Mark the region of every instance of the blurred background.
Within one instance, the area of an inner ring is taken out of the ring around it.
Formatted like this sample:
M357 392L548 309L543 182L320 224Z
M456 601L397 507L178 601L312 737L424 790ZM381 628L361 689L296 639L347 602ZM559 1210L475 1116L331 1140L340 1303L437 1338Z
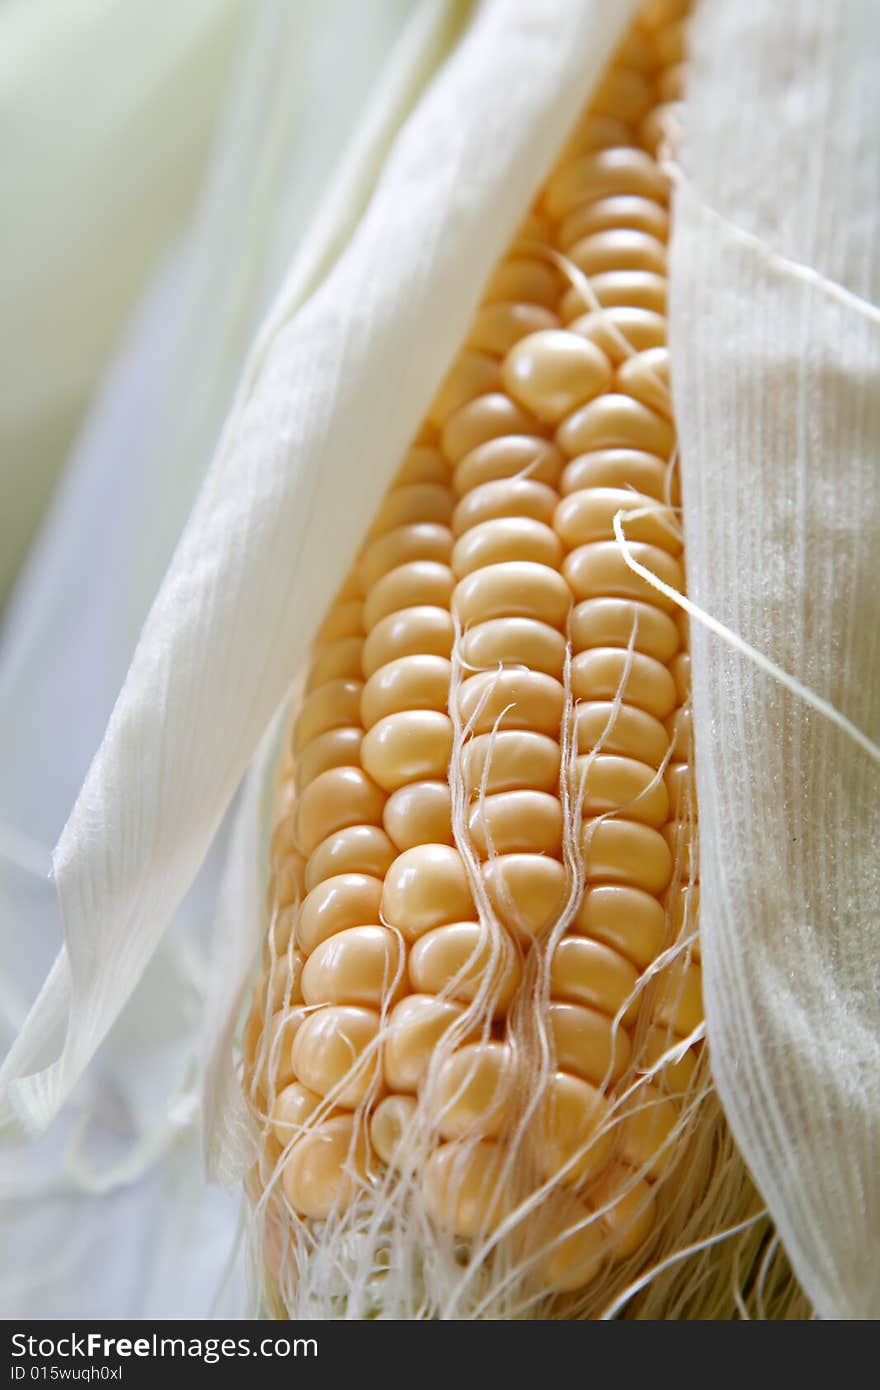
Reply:
M327 266L328 225L342 239L369 191L350 171L377 164L419 89L447 48L464 7L441 0L177 0L4 0L0 5L0 154L5 172L0 217L0 943L0 1057L6 1053L63 940L49 874L51 852L98 746L141 628L220 434L256 334L282 284L304 296ZM199 1067L204 1045L207 951L224 851L225 830L138 989L59 1122L38 1142L0 1134L0 1318L197 1317L246 1311L237 1198L204 1183L199 1116ZM323 218L323 261L309 248Z

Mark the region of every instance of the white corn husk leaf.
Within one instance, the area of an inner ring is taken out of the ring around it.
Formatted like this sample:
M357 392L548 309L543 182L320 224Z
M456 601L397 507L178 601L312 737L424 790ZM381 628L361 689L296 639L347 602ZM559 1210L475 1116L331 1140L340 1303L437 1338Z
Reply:
M875 744L880 740L880 631L877 572L880 519L880 90L877 78L877 11L869 0L831 6L815 0L768 4L705 0L697 18L671 264L671 358L681 458L690 598L844 715ZM880 1316L880 1014L877 919L880 878L880 768L863 746L729 645L693 623L693 702L700 825L701 918L707 1022L715 1080L730 1123L807 1294L822 1317Z

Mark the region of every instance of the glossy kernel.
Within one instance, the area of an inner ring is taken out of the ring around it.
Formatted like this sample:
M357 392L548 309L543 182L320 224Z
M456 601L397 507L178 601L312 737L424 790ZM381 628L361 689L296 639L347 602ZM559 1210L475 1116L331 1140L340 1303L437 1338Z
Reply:
M373 1085L378 1069L378 1051L372 1047L379 1033L380 1019L376 1010L353 1006L332 1004L310 1013L297 1030L292 1047L292 1059L295 1072L302 1084L318 1094L329 1098L336 1105L346 1109L354 1109L363 1102Z
M347 1205L356 1194L359 1182L364 1178L366 1166L366 1148L352 1115L339 1115L321 1123L300 1138L293 1147L284 1167L282 1181L285 1195L296 1211L309 1218L327 1218L335 1208Z
M612 378L610 364L602 351L586 340L559 330L549 330L522 338L507 355L502 367L502 380L509 393L542 420L550 424L555 424L573 410L604 391Z
M452 999L464 1001L482 998L494 1016L501 1017L506 1012L520 979L521 971L519 956L506 935L488 931L475 922L457 922L425 932L413 946L409 958L409 977L416 992L431 994L447 994Z
M361 754L365 770L385 792L391 792L411 782L446 776L452 748L452 724L447 714L432 710L406 710L389 715L374 724L364 738Z
M394 862L386 875L381 897L382 920L401 931L407 939L413 940L432 928L469 917L474 911L473 897L464 863L456 849L442 844L425 844L404 851Z
M404 976L404 952L398 935L386 927L375 925L364 925L340 931L319 944L310 956L303 969L302 986L304 1000L309 1004L333 1003L377 1008L401 993Z
M415 1093L424 1077L443 1039L462 1041L462 1029L459 1025L464 1013L462 1005L451 1000L439 999L429 994L411 994L398 1004L389 1017L383 1050L383 1067L387 1084L394 1092Z
M482 1232L487 1233L500 1221L504 1213L505 1195L502 1180L503 1152L498 1144L486 1140L475 1145L466 1141L452 1141L437 1148L428 1159L422 1181L422 1188L428 1213L437 1224L462 1236L473 1237Z
M493 1041L466 1044L445 1060L439 1071L429 1097L436 1114L439 1131L444 1140L479 1135L485 1138L498 1137L510 1112L515 1082L514 1056L507 1045Z

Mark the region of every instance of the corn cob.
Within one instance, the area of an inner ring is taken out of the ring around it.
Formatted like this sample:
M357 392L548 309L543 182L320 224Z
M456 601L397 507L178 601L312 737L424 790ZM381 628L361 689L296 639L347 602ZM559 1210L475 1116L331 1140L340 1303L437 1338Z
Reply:
M246 1028L246 1088L264 1137L250 1192L266 1214L265 1259L282 1309L294 1306L297 1269L328 1228L361 1233L379 1194L404 1193L412 1221L433 1234L440 1258L515 1290L505 1311L551 1305L556 1315L586 1315L648 1258L659 1229L688 1197L686 1137L707 1087L702 1025L687 628L678 609L626 566L612 527L619 513L634 557L678 591L685 587L666 345L667 180L657 160L683 83L685 3L653 0L641 12L484 296L469 333L387 495L350 576L321 627L280 770L263 970ZM396 1257L377 1223L371 1248L390 1269Z

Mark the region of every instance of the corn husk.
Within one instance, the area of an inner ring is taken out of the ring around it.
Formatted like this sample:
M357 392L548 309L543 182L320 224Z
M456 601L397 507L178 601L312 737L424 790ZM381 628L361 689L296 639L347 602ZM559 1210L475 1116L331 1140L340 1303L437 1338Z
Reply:
M880 105L876 79L876 14L869 3L830 7L809 1L771 6L708 3L698 15L671 266L671 355L680 441L689 588L694 600L851 722L843 729L744 654L695 625L693 639L693 698L701 837L701 906L708 1034L715 1078L728 1118L806 1293L824 1317L876 1317L880 1311L880 1001L877 994L880 777L877 756L851 735L880 740L880 654L876 570L880 522L880 294L878 164Z

